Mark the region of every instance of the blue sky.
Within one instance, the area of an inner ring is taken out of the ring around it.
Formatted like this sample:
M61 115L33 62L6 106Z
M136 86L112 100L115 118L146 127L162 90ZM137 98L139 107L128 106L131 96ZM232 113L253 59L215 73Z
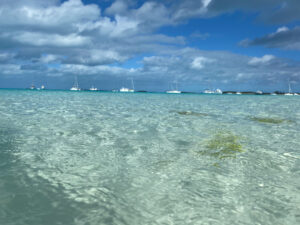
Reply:
M164 91L174 82L178 82L180 89L184 91L201 91L206 88L215 89L245 91L272 91L277 90L286 91L290 79L293 91L300 91L300 2L296 0L246 0L242 1L232 0L159 0L147 1L125 0L69 0L65 1L53 0L42 1L38 0L26 0L20 1L0 0L0 88L27 88L33 83L38 87L43 84L52 89L67 89L71 87L76 75L82 88L88 88L93 85L106 90L129 86L133 78L137 89L144 90Z

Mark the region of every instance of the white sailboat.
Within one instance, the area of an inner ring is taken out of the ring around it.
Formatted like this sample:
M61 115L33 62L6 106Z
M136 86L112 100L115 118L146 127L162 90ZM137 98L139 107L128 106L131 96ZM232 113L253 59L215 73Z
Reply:
M132 89L127 88L123 87L120 89L120 92L134 92L134 86L133 79L131 79L132 87Z
M81 89L79 87L77 79L77 76L75 76L75 79L74 84L70 90L73 91L80 91Z
M223 94L222 90L220 89L213 90L207 89L206 89L202 92L205 94Z
M216 89L215 92L217 94L223 94L222 90L220 89Z
M209 89L206 89L202 92L205 94L214 94L214 91L213 91Z
M165 91L167 92L165 93L172 94L179 94L182 92L178 90L178 82L174 82L176 83L176 89L171 88L174 90Z
M291 80L288 80L289 92L284 94L284 95L288 96L292 96L293 94L291 90L290 81Z
M93 91L97 91L99 89L93 86L88 90Z

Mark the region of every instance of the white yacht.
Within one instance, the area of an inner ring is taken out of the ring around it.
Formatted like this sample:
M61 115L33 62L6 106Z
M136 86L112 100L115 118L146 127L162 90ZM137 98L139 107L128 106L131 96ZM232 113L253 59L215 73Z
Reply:
M93 86L88 90L93 91L98 91L98 88L97 88Z
M214 94L214 91L207 89L203 91L203 93L208 94Z
M123 87L120 89L120 92L134 92L134 89L131 89Z
M222 90L220 89L216 89L215 92L217 94L223 94Z
M166 93L173 94L180 94L181 92L182 91L174 90L169 90L171 91L166 91Z
M35 89L40 90L44 90L45 88L45 86L44 85L40 85L42 86Z
M259 95L263 94L263 92L259 90L255 92L257 93L255 94L259 94Z
M123 87L120 89L120 92L134 92L134 86L133 79L131 79L132 87L132 89L127 88Z
M179 94L182 92L178 90L178 83L176 82L175 81L176 85L176 89L171 88L174 90L165 91L167 92L165 93L172 94Z
M203 93L208 94L223 94L222 90L220 89L213 90L205 89L203 92Z
M76 75L75 78L74 84L70 90L73 91L80 91L81 89L80 90L78 83Z
M237 95L241 95L243 93L239 92L236 92Z

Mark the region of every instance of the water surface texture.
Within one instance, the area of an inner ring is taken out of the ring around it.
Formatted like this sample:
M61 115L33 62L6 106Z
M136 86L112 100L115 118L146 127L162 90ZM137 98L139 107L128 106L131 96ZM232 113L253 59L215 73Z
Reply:
M84 225L113 224L119 225L186 224L194 225L201 224L300 224L300 96L247 96L225 95L194 95L190 94L170 95L165 94L80 92L58 91L0 90L0 224L11 225L44 225L67 224Z

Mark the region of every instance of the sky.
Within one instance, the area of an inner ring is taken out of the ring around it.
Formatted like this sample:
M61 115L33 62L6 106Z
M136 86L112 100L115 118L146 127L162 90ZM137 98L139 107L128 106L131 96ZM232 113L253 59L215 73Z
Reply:
M102 90L118 89L123 86L131 88L131 78L137 90L164 91L172 88L177 81L179 90L200 92L206 89L216 89L240 91L288 91L288 81L294 91L300 91L300 0L154 0L150 1L132 0L26 0L19 1L0 0L0 88L28 88L33 84L37 86L44 85L50 89L69 89L73 84L76 75L81 88L97 87Z

